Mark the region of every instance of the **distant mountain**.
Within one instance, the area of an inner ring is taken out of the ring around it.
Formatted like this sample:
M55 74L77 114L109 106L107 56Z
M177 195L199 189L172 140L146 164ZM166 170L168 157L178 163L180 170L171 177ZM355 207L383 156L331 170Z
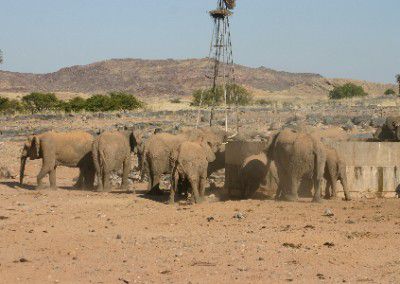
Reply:
M45 74L35 74L0 71L0 92L17 93L34 92L32 91L50 92L105 93L111 91L125 91L145 97L166 96L181 96L191 94L194 89L210 86L211 82L205 76L210 67L209 61L205 59L171 60L112 59L87 65L63 68L56 72ZM290 91L295 92L298 86L300 92L306 92L314 90L320 92L325 92L334 84L333 80L328 80L317 74L279 72L264 67L252 68L236 65L235 70L237 82L246 86L251 89L264 92Z

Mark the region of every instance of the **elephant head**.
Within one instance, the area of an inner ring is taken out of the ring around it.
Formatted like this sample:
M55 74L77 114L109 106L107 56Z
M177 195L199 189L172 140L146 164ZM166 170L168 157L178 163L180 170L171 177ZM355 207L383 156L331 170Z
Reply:
M201 144L201 146L204 150L206 155L207 162L211 163L211 162L215 161L216 158L215 151L212 147L211 143L203 141Z
M24 144L21 155L20 162L20 184L24 183L23 182L25 169L26 161L29 158L31 160L41 159L40 142L40 138L37 136L30 136Z

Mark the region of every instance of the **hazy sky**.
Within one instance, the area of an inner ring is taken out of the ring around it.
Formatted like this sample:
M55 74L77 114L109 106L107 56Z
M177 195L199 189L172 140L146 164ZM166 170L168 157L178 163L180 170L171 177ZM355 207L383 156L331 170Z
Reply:
M0 68L4 70L41 73L55 71L62 67L87 63L112 58L198 58L207 56L212 27L207 11L216 6L216 0L48 0L0 0L0 47L3 51L5 62ZM297 72L316 72L328 77L354 78L376 81L394 82L394 74L400 73L400 0L238 0L231 27L235 61L240 64L257 67L262 65L273 69Z

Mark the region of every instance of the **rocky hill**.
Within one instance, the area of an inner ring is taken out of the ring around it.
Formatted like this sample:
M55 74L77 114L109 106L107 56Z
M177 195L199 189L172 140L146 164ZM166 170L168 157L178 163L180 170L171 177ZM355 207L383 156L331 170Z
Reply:
M209 61L205 59L171 60L113 59L82 66L75 66L61 69L57 72L45 74L34 74L0 71L0 92L7 93L23 93L35 91L48 92L105 93L111 91L127 91L143 97L168 96L178 96L189 95L194 89L210 86L211 82L205 76L210 67ZM287 94L324 94L335 84L336 80L328 80L317 74L279 72L264 67L253 68L237 65L235 69L237 81L260 94L275 92ZM361 85L366 85L369 91L376 92L383 92L389 85L360 82Z

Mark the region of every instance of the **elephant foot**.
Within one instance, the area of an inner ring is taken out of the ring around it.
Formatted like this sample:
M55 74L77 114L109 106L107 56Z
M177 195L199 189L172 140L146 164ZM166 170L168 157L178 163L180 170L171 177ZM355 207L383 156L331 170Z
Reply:
M322 198L318 197L314 197L312 201L314 203L323 203L323 202Z
M298 196L294 195L292 195L288 194L290 195L285 195L281 196L279 200L282 201L290 202L294 202L298 201Z
M47 188L47 186L42 184L38 185L35 187L35 190L43 190Z

